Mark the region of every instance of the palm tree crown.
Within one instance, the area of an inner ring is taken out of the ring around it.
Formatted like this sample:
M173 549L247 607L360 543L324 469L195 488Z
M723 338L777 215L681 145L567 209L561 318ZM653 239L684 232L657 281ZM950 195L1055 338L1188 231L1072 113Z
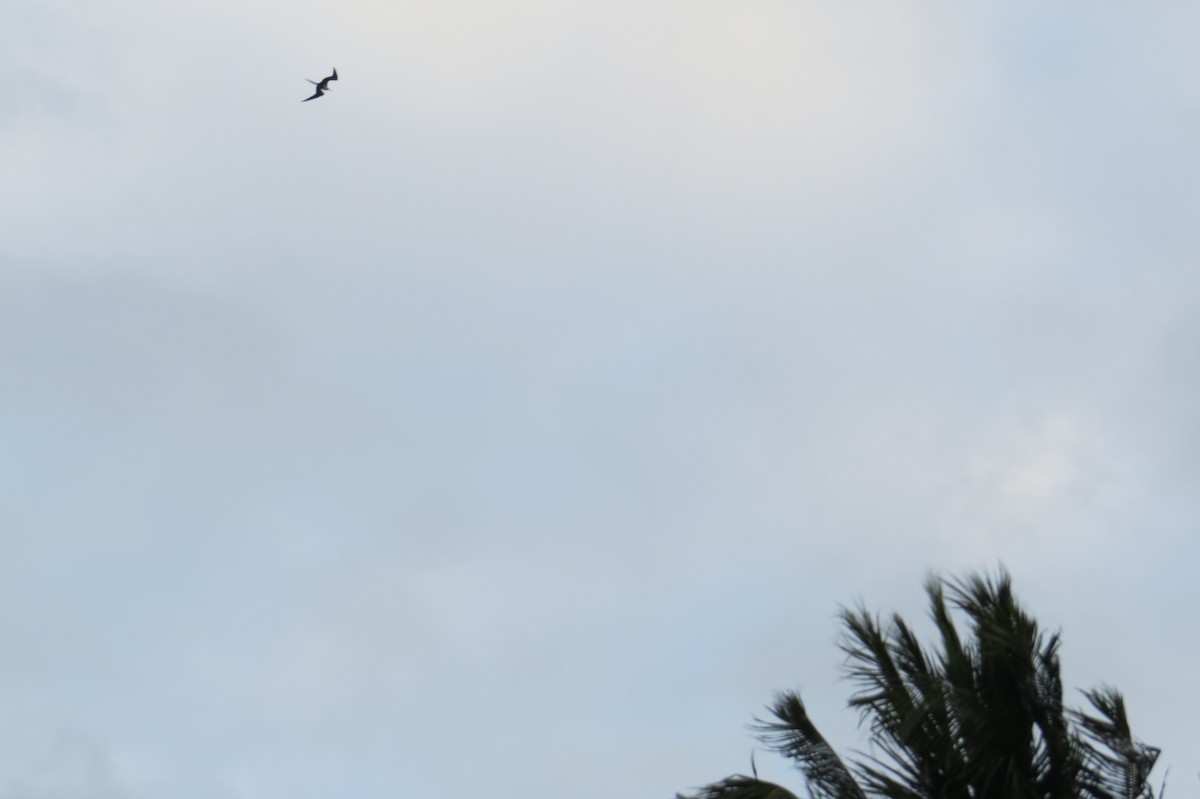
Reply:
M977 575L953 582L932 578L926 587L939 640L935 650L923 647L905 621L896 614L885 624L862 608L841 610L846 671L857 689L849 701L869 728L874 753L846 764L816 729L796 692L781 693L770 707L773 718L754 725L761 741L792 760L805 776L810 797L819 799L1155 799L1148 778L1160 751L1132 738L1121 693L1107 686L1083 692L1091 707L1086 713L1064 707L1058 655L1059 635L1045 635L1016 602L1007 572L993 578ZM735 775L681 799L798 799L785 788L753 776ZM955 623L954 610L964 616L969 629L964 637Z

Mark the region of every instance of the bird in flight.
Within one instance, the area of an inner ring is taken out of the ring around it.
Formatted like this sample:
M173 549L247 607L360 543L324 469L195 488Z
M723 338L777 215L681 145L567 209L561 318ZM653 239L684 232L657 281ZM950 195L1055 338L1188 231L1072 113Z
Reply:
M329 83L338 79L337 71L335 67L331 76L326 77L319 82L307 80L316 87L316 92L311 96L305 99L301 102L305 102L320 97L329 89Z

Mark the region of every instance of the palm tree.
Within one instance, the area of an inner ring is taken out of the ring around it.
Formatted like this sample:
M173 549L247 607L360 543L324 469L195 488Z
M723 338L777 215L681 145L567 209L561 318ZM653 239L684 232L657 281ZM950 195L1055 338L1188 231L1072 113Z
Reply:
M978 575L955 581L931 579L926 587L939 640L935 650L923 647L906 622L896 614L886 625L863 609L842 609L839 617L844 629L840 645L847 657L846 671L857 690L849 701L868 726L873 753L846 764L813 725L798 694L782 692L769 708L773 718L754 725L760 741L794 761L805 777L809 796L821 799L1155 799L1148 778L1160 751L1132 738L1122 695L1108 686L1086 691L1089 713L1065 708L1058 656L1059 635L1046 635L1015 601L1009 575L1003 571L995 578ZM788 790L754 775L735 775L679 799L799 799ZM970 634L964 639L951 615L955 610L967 619Z

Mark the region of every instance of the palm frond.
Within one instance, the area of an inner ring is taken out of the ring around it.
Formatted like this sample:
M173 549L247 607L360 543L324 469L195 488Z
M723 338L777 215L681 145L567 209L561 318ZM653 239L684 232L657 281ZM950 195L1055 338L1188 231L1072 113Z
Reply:
M954 744L956 726L939 660L925 651L914 632L900 616L894 616L886 630L863 611L842 614L850 634L841 643L852 664L848 669L851 678L862 687L849 703L871 718L874 741L884 757L870 757L858 764L858 771L867 790L896 799L920 796L967 797L966 788L956 777L962 770L958 751Z
M938 638L928 650L900 615L884 620L861 607L840 610L845 673L856 688L849 701L871 733L871 750L846 765L816 728L797 693L781 693L770 708L774 719L755 723L759 739L796 763L806 779L811 799L1051 799L1155 799L1149 779L1160 752L1132 738L1122 695L1108 687L1086 692L1091 713L1066 708L1059 657L1060 635L1044 632L1016 600L1009 575L1003 569L994 575L974 575L955 581L931 578L925 585ZM759 780L752 755L753 778L736 775L683 799L795 799L781 787Z
M774 721L757 721L756 727L760 740L794 761L806 778L810 792L817 799L865 799L865 795L844 763L808 717L805 706L797 694L786 692L779 695L770 709L775 717Z
M1122 694L1110 687L1102 687L1083 692L1096 713L1073 712L1073 716L1084 731L1085 740L1083 745L1086 765L1085 779L1091 796L1101 799L1152 799L1154 794L1148 777L1160 754L1159 749L1141 743L1132 736Z
M677 794L675 799L798 799L796 795L779 785L752 777L741 775L733 775L721 781L702 788L692 795Z

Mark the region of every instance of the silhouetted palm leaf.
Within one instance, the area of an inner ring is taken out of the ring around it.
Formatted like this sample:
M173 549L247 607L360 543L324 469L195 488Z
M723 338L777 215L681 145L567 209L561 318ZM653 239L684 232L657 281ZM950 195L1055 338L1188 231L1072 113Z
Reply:
M760 740L795 761L807 779L810 792L819 799L866 799L864 794L843 762L809 719L804 704L794 692L780 694L770 709L776 718L775 721L758 721L756 726Z
M693 795L693 799L799 799L794 794L777 784L741 775L734 775L722 781L708 786ZM687 799L681 794L677 794L677 799Z
M1153 796L1148 776L1157 761L1160 750L1135 741L1130 731L1123 698L1117 691L1109 687L1102 687L1084 692L1097 715L1080 712L1071 713L1085 732L1084 750L1086 761L1085 781L1089 794L1097 799L1144 799Z
M939 647L927 651L903 619L894 615L886 625L863 609L841 610L846 671L856 689L848 704L859 711L871 734L873 753L847 766L812 723L798 694L781 693L770 708L775 720L756 723L759 738L798 765L814 799L864 799L868 796L895 799L1154 799L1148 778L1159 752L1132 739L1121 695L1108 687L1086 692L1094 714L1065 709L1058 652L1060 636L1045 634L1016 601L1006 572L991 578L978 574L959 581L930 580L926 587ZM777 785L736 775L703 789L693 799L788 799L793 796ZM970 628L964 637L954 619L959 614Z

